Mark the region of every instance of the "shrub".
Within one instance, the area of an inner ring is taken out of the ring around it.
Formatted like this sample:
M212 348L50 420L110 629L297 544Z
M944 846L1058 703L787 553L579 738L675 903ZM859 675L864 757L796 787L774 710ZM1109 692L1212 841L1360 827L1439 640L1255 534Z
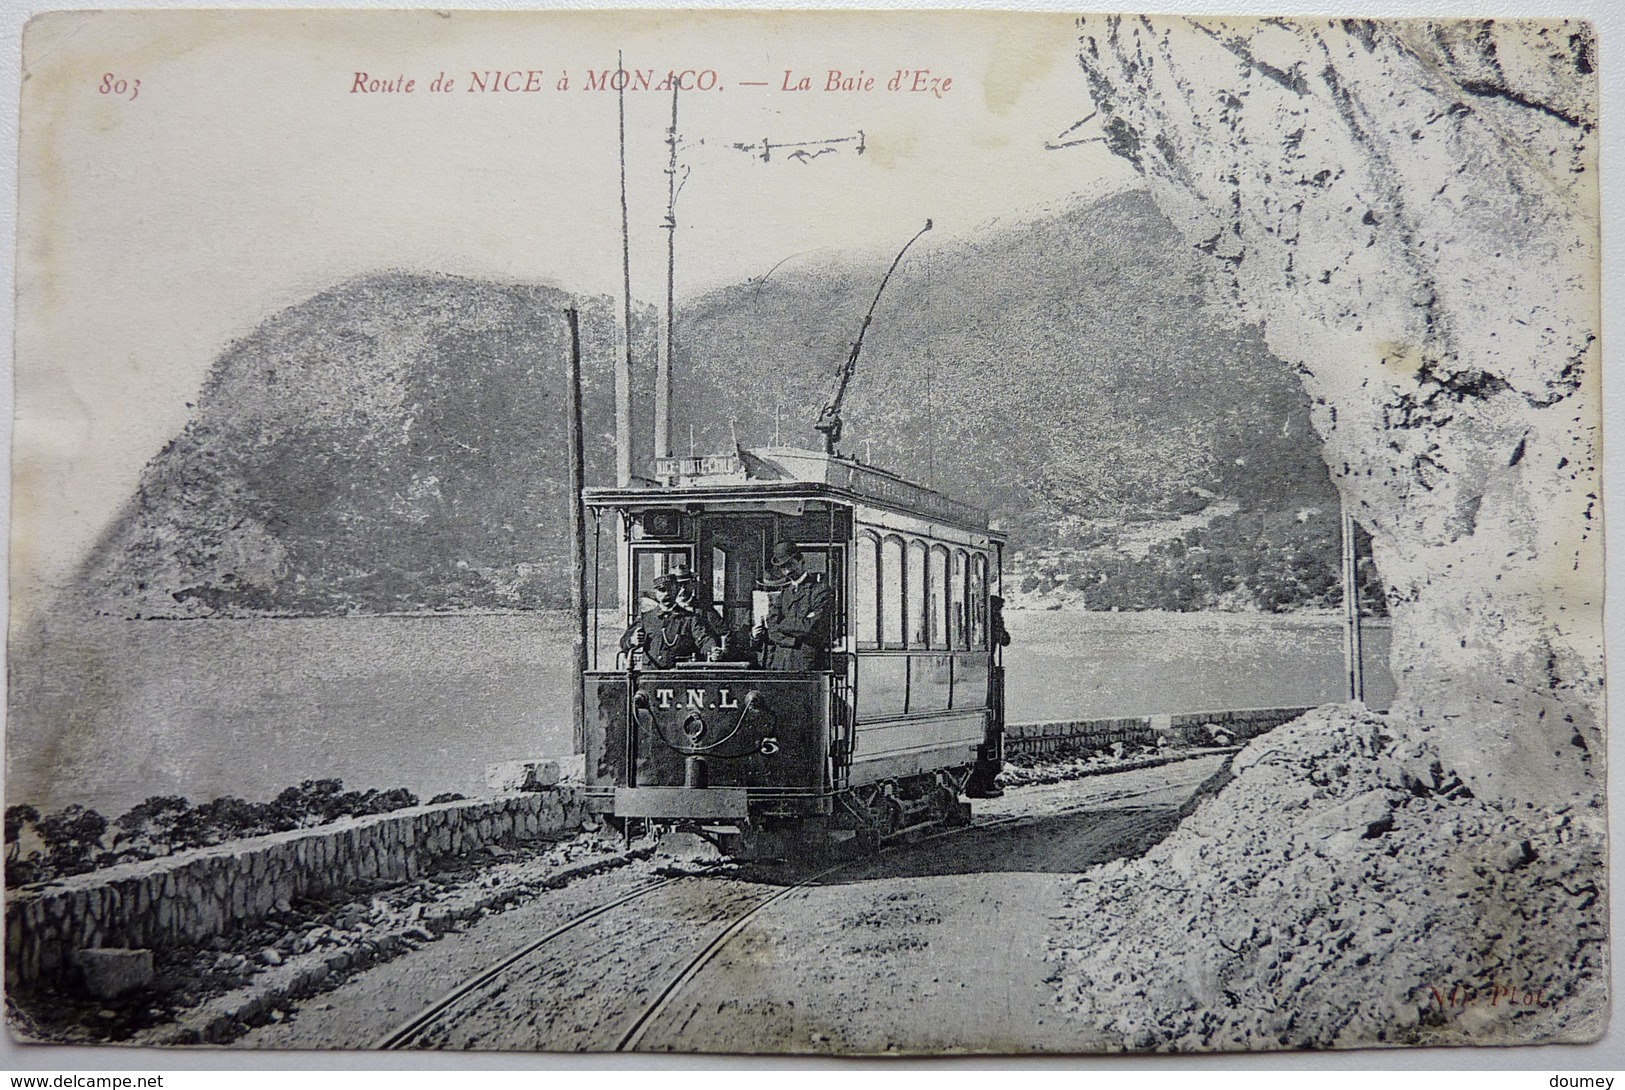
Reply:
M178 830L191 809L190 801L180 796L152 796L115 820L114 824L120 831L114 838L114 847L144 857L167 854L177 839Z
M176 849L205 846L292 828L293 823L278 820L271 804L256 804L235 796L225 796L200 805L183 817L177 829Z
M91 868L93 857L102 850L101 839L108 827L108 821L95 811L73 803L60 811L39 820L36 829L47 850L47 857L56 874L80 873Z
M6 880L11 887L120 863L153 858L188 849L329 822L342 817L384 813L417 805L419 799L405 788L345 792L339 779L306 780L281 792L269 803L256 803L234 796L224 796L194 807L182 796L151 796L115 820L112 851L103 851L103 838L110 826L101 815L76 804L43 819L33 806L17 805L5 810ZM46 849L20 859L22 833L31 825ZM463 798L462 794L437 795L436 802Z
M34 806L23 804L7 807L4 817L5 867L4 873L7 886L13 887L37 880L40 874L41 852L31 852L26 859L21 856L21 838L24 830L32 826L36 828L41 816Z
M9 807L4 812L4 840L9 858L18 849L22 831L31 824L36 826L41 817L37 809L30 805L22 804Z

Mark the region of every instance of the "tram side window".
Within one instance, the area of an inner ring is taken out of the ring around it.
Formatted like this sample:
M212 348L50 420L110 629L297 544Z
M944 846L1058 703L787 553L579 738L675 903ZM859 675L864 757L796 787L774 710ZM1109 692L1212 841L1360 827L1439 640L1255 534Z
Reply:
M905 569L905 547L902 538L890 536L883 541L880 578L882 610L882 629L881 636L884 647L901 648L905 646L905 596L903 592Z
M969 603L971 624L970 639L972 649L986 649L987 621L986 610L987 606L986 557L979 553L973 556L970 573Z
M881 542L872 534L860 534L855 541L855 583L851 606L853 630L857 647L862 649L879 647L881 619Z
M910 541L905 572L906 580L905 605L908 615L907 647L927 647L929 640L929 617L927 587L927 547L922 541Z
M968 554L962 549L954 551L950 595L950 610L952 621L952 642L954 649L969 649L969 620L967 614L968 588Z
M931 648L948 648L948 610L949 554L943 545L932 546L928 571L929 583L929 637Z
M713 547L711 552L712 556L711 603L725 603L727 595L727 553L725 549Z

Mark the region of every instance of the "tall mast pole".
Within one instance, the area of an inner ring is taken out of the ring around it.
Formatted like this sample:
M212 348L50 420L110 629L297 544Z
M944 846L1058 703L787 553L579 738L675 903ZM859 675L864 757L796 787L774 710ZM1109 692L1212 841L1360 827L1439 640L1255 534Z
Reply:
M616 413L616 480L619 487L627 487L631 482L633 458L632 405L632 379L633 339L628 202L627 189L625 87L627 80L622 52L618 50L616 78L618 82L620 185L621 224L623 247L623 283L625 352L617 367L615 383Z
M587 669L587 617L585 526L582 493L584 482L584 446L581 379L581 354L578 311L572 307L565 312L570 335L568 441L569 518L572 568L571 599L577 628L571 633L575 682L572 686L572 753L583 753L585 736L585 704L581 679Z
M668 233L668 253L665 338L664 351L657 362L655 397L655 458L668 458L671 454L671 411L675 316L674 288L675 274L675 205L678 189L678 82L673 79L671 124L667 136L670 151L668 166L668 207L664 227Z

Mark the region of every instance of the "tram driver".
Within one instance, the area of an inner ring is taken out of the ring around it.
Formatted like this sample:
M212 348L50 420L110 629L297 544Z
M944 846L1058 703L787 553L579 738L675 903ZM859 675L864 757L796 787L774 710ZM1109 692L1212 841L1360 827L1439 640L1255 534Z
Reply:
M672 669L683 661L699 658L714 661L720 656L720 646L709 625L695 613L678 605L679 582L675 576L668 574L657 577L652 586L655 608L644 612L622 637L620 643L621 650L631 653L649 669Z
M759 652L761 665L764 669L786 671L822 670L829 669L829 650L834 593L806 569L801 549L794 542L782 541L774 545L769 564L784 582L783 589L775 596L762 622L753 628L753 643Z

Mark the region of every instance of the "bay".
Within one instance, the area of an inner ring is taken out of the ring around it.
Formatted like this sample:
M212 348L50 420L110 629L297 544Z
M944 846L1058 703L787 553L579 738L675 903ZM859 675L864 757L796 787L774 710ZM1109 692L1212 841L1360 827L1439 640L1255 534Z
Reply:
M77 801L113 818L148 796L178 794L198 803L229 794L259 801L305 779L338 778L350 789L406 787L425 800L440 792L483 793L487 764L570 752L570 619L563 613L171 621L65 617L16 637L11 650L6 803L28 802L49 811ZM1014 641L1006 653L1009 718L1020 721L1317 704L1344 699L1342 619L1329 615L1163 614L1011 610L1006 619ZM1387 627L1378 623L1367 630L1367 703L1384 708L1393 693L1386 667ZM606 644L618 634L606 618L600 635Z

